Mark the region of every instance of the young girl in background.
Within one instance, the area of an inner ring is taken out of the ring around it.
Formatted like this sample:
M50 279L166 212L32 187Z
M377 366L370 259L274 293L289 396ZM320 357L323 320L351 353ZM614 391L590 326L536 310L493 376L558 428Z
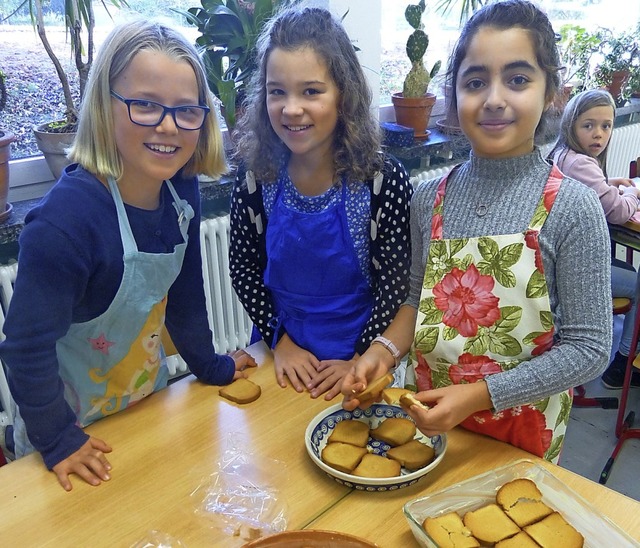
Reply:
M598 89L581 92L570 100L563 113L558 140L549 156L564 174L583 183L594 190L598 196L608 222L612 224L625 224L638 209L640 192L629 178L608 178L606 168L607 153L613 130L615 115L615 103L608 91ZM635 303L625 316L620 344L612 362L602 376L604 386L613 389L620 389L623 383L633 332L636 309L637 275L630 265L613 258L611 277L612 293L614 297L627 297ZM632 386L640 386L640 374L634 371L632 375Z
M285 10L270 22L258 41L257 68L239 128L236 147L246 170L239 174L231 205L230 271L235 290L255 324L256 334L273 348L277 382L285 388L287 379L297 391L309 390L313 398L325 393L328 400L339 394L341 382L352 361L384 330L407 295L410 254L409 204L411 188L404 168L395 160L380 153L379 127L371 112L371 94L353 45L340 22L324 9Z
M497 438L552 461L558 458L571 405L570 388L600 374L606 365L611 341L610 245L605 219L595 194L545 161L534 142L557 91L559 60L552 28L546 16L529 1L509 0L482 7L466 24L450 59L449 78L454 91L450 109L473 147L469 160L453 169L443 180L425 183L416 190L411 207L412 243L411 289L409 298L384 334L402 355L411 349L405 385L418 390L417 398L431 407L427 410L413 406L410 412L420 430L428 436L448 431L457 425ZM373 344L345 377L342 389L345 408L352 409L360 403L354 394L394 365L396 352Z
M0 347L0 354L8 367L8 382L17 407L14 429L16 457L37 449L64 489L71 490L70 474L76 474L92 486L109 479L111 466L105 454L112 451L107 442L87 435L81 427L127 407L166 385L168 375L160 338L165 327L193 373L206 384L227 384L243 374L239 370L255 363L243 350L226 357L215 353L206 313L199 239L200 199L196 173L218 177L226 168L220 134L199 56L181 34L162 25L137 20L114 28L101 48L88 81L77 134L69 156L75 163L66 168L58 183L28 215L20 238L19 273L4 329L6 340Z

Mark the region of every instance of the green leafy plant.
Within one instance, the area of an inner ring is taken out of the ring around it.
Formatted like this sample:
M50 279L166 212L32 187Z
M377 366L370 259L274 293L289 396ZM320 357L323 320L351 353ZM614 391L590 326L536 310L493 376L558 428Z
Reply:
M459 21L461 25L470 18L473 13L487 3L487 0L440 0L436 7L436 10L443 15L447 15L449 13L459 4L460 12Z
M64 18L65 26L69 39L70 46L79 78L80 101L83 97L87 78L93 62L94 48L94 35L95 21L93 4L91 0L64 0ZM63 133L74 132L77 124L78 107L75 103L68 77L61 62L54 52L47 37L44 10L47 1L39 0L28 0L31 17L37 33L49 57L53 63L62 87L65 104L65 121L50 126L52 131ZM111 5L117 8L127 5L126 0L108 0ZM107 0L101 0L103 6L107 9Z
M629 88L629 80L640 60L640 43L635 31L628 31L617 34L605 29L598 32L600 39L600 58L594 71L592 81L594 87L608 87L619 105L624 104Z
M437 61L429 72L424 65L424 56L429 44L429 40L428 36L425 32L422 17L425 10L425 0L420 0L419 4L409 4L405 10L405 18L414 30L407 40L406 47L406 52L411 64L411 68L404 81L403 88L403 97L418 97L426 94L430 83L433 77L439 72L441 65L441 61Z
M229 129L236 125L236 110L240 105L245 93L245 87L256 68L255 52L256 40L265 25L281 7L297 4L301 0L201 0L201 6L178 12L184 15L189 23L197 27L200 34L196 41L197 45L203 48L209 87L222 104L225 121Z
M600 48L600 36L596 33L590 33L583 27L579 25L565 24L560 29L559 54L564 67L563 80L565 83L579 80L583 85L590 81L592 72L591 61L594 55Z

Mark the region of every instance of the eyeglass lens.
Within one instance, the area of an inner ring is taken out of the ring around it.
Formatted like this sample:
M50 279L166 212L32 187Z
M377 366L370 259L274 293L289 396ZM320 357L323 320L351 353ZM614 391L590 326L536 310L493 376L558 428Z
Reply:
M164 116L165 112L171 113L177 126L182 129L189 130L194 130L198 129L203 125L207 112L204 108L197 106L187 106L170 108L154 102L139 100L133 100L129 102L129 111L132 122L147 126L155 126L160 124Z

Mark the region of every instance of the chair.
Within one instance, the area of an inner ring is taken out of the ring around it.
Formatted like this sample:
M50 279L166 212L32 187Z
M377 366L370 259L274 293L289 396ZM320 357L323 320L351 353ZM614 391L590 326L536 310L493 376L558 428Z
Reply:
M635 411L631 411L625 416L633 369L635 367L640 369L640 354L636 355L634 352L630 352L627 362L616 422L615 433L618 440L614 449L610 457L604 467L599 478L599 483L604 485L608 479L613 465L625 441L629 439L640 438L640 428L633 428L633 424L635 419ZM633 335L630 349L636 349L640 335L640 313L636 312Z
M574 388L574 393L573 406L578 407L597 407L605 409L618 409L618 399L614 397L587 397L585 388L582 384ZM625 314L631 309L632 304L630 299L626 298L613 298L612 302L614 315Z

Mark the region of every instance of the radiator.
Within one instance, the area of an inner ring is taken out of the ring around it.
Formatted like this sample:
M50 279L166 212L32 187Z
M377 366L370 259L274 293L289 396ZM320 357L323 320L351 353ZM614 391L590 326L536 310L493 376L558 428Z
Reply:
M607 159L607 171L609 177L628 177L630 161L637 159L640 155L640 123L635 123L624 126L614 128L609 147Z
M200 235L203 269L203 277L209 325L213 333L213 341L217 353L226 353L248 345L251 337L252 323L233 290L230 279L228 257L230 224L228 215L201 221ZM11 299L17 271L17 263L9 266L0 266L0 341L4 340L4 327L5 315ZM0 425L13 423L10 412L10 396L3 367L0 365ZM179 355L167 357L167 363L171 377L188 371L187 365Z
M204 285L209 324L213 334L213 341L217 353L226 353L247 346L250 342L252 323L236 295L231 283L228 257L230 224L228 215L201 221L200 238L202 256ZM170 375L187 371L186 363L178 356L171 356L167 359Z

